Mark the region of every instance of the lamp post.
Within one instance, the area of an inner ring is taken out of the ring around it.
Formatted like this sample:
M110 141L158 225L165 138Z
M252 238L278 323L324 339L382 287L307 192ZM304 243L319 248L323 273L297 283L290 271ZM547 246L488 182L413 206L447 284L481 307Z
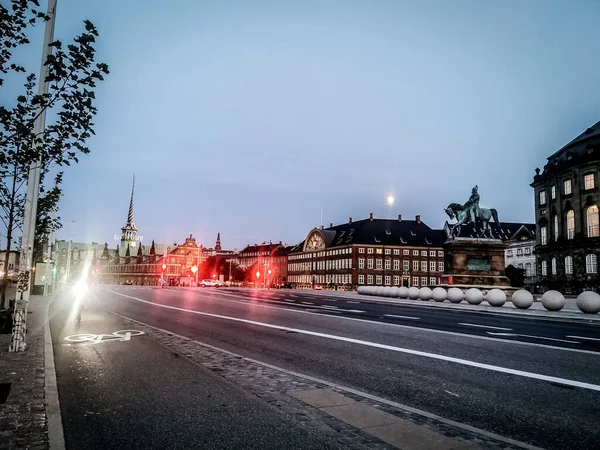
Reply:
M268 269L267 274L268 274L267 281L267 288L270 288L271 281L270 278L272 272L271 269Z
M70 221L69 230L69 236L68 249L67 256L66 273L66 277L65 281L68 283L70 275L71 258L72 244L72 224L76 222L77 221L74 220Z
M198 268L195 264L194 266L192 266L191 270L195 277L195 284L197 288L198 282Z
M260 275L260 271L257 271L256 273L257 283L257 288L258 286L258 282Z
M161 284L161 288L164 288L165 280L165 272L167 268L167 266L164 262L162 265L162 273Z

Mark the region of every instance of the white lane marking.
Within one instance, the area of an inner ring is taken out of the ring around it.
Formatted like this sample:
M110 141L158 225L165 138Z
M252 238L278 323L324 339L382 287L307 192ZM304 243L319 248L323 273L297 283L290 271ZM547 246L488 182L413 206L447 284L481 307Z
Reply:
M315 313L330 312L332 313L341 314L341 311L337 310L331 310L313 309L306 310Z
M464 323L458 323L458 325L468 326L473 327L483 328L501 330L507 331L511 331L513 330L509 328L490 326L476 324Z
M510 340L488 336L484 336L441 330L430 328L413 326L401 324L385 322L374 322L373 320L356 318L344 316L328 316L331 318L353 321L357 321L362 323L372 325L376 323L379 325L404 329L413 331L435 333L473 339L490 341L505 344L535 347L561 351L587 354L596 356L600 356L600 353L595 351L564 347L559 347L547 344L514 340ZM243 297L233 294L226 294L222 291L220 294L236 298L234 299L220 297L212 298L208 300L221 302L224 301L248 306L250 302L240 299ZM319 314L315 312L304 310L285 308L278 306L271 306L257 303L252 306L272 309L276 309L298 314ZM161 292L161 288L156 288L157 292ZM107 289L105 290L108 292L118 293ZM201 293L194 291L198 296ZM325 317L322 313L319 317Z
M69 335L63 339L70 342L81 343L87 342L91 344L97 344L102 342L113 341L130 341L132 336L137 336L145 334L144 332L137 330L121 330L113 332L112 334L83 334Z
M163 308L185 312L263 327L283 331L289 331L312 336L338 341L346 342L381 349L420 356L424 357L492 371L517 376L567 385L600 392L600 385L540 374L513 369L437 354L399 347L352 338L271 324L240 318L186 309L173 306L156 303L114 291L106 290L115 294L147 304Z
M320 305L324 308L333 309L338 309L338 307L337 306L325 305Z
M302 304L309 305L314 305L314 303L308 302L301 302Z
M537 336L512 333L505 333L487 332L488 334L498 336L506 336L511 337L509 336L522 337L526 337L530 338L548 340L553 341L564 342L568 343L579 344L579 342L575 341L559 339L546 337Z
M294 304L295 300L288 299L284 299L285 302L293 302Z
M357 301L346 301L346 303L350 303L355 304L361 303Z
M570 338L586 340L599 341L600 341L600 339L594 338L585 337L577 336L569 336L571 335L565 337Z
M481 429L462 423L451 420L426 411L415 408L377 396L325 380L283 368L238 354L173 332L168 330L157 327L120 314L102 307L103 310L115 315L131 321L185 340L193 342L201 346L247 361L282 372L283 373L326 385L338 390L351 393L364 398L413 413L451 425L455 427L489 437L522 448L530 450L544 450L538 447L518 441Z
M459 397L459 395L450 391L446 390L444 391L449 394L454 396Z
M384 317L389 317L405 319L420 320L420 318L419 317L415 317L398 315L388 314L384 314Z

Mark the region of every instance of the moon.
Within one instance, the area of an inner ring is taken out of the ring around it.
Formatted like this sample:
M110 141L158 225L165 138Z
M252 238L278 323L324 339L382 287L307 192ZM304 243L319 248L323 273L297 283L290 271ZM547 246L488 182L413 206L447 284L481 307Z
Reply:
M395 201L395 197L392 195L388 195L387 198L387 204L391 206L392 205L393 205Z

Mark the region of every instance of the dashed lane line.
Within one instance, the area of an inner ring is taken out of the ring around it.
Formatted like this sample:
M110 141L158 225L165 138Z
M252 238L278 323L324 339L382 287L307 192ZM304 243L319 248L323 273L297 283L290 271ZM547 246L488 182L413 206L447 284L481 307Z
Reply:
M509 328L490 326L477 324L463 323L458 323L458 325L473 327L482 328L500 330L507 331L511 331L513 330Z
M384 317L388 317L404 319L419 320L421 319L418 317L407 316L388 314L384 314Z
M579 339L586 340L596 341L600 341L600 339L594 338L585 337L577 336L572 336L568 335L567 338Z
M437 360L454 363L461 365L478 368L490 371L553 383L556 383L600 392L600 385L541 374L502 367L449 356L405 348L336 335L277 325L246 319L187 309L168 305L160 304L110 290L108 292L143 303L158 307L226 320L254 325L256 326L284 331L288 331L331 340L351 343L385 350L414 355Z

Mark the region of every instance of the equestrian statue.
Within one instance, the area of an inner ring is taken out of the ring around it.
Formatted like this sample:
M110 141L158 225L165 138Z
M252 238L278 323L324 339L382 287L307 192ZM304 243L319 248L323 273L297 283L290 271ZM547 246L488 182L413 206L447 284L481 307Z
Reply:
M451 203L445 210L446 214L452 219L456 219L458 223L450 225L452 238L460 235L461 225L470 223L477 224L478 220L482 222L483 236L487 233L493 238L493 233L490 224L492 217L494 222L500 226L496 209L492 209L480 208L479 203L480 197L478 191L478 186L475 186L469 199L464 205L457 203Z

